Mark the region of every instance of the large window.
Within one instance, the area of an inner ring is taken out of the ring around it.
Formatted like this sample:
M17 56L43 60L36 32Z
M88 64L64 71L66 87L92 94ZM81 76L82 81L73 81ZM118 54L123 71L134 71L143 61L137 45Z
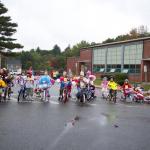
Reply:
M106 50L105 48L95 48L93 51L93 64L105 64Z
M125 46L124 55L124 69L128 69L128 72L131 73L140 73L140 66L142 57L143 49L143 44L141 43L136 43L132 44Z
M96 72L94 73L99 72L104 72L105 70L105 65L94 65L93 68L93 72Z
M121 55L122 51L121 46L119 47L114 47L108 48L107 57L107 64L121 64Z
M107 65L107 72L112 72L110 71L114 69L115 72L121 72L121 64L119 65L120 64L116 65Z
M114 47L108 48L107 57L107 72L110 72L111 70L115 70L115 72L121 72L121 61L122 51L122 47L120 46L116 47Z

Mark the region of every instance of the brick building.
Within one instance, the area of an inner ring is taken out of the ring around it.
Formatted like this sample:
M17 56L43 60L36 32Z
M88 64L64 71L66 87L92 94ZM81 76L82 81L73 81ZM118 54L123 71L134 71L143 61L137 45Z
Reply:
M84 72L88 71L86 70L91 70L92 68L92 50L91 48L88 48L80 50L80 56L78 57L69 57L67 60L67 70L68 72L70 68L71 70L74 74L79 75L79 74L81 70Z
M82 70L85 72L90 69L95 75L99 76L105 73L112 72L110 73L116 72L120 72L127 73L129 78L129 80L133 81L144 82L150 82L150 37L145 37L147 38L142 38L124 41L105 44L99 44L85 48L80 50L80 57L74 57L68 58L67 63L67 69L71 69L75 74L80 74L78 73Z

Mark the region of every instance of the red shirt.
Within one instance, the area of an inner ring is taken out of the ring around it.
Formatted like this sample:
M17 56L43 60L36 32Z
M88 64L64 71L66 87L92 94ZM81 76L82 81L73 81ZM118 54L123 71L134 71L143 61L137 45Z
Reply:
M132 86L128 83L124 83L122 87L124 89L132 88L130 87Z

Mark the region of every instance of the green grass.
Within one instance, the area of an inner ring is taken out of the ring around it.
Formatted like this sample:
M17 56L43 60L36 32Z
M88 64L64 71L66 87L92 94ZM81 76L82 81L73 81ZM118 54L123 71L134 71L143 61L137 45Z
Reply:
M150 90L150 84L139 83L137 82L133 82L130 84L135 85L133 84L140 85L144 88L145 92L146 91Z
M143 85L142 85L145 91L146 91L150 90L150 85L149 84L145 84Z
M94 84L100 86L101 84L101 79L96 79L94 82Z

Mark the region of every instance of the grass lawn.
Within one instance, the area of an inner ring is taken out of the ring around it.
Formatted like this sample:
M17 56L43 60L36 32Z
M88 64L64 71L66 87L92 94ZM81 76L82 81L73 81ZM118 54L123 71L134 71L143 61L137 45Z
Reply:
M144 84L142 85L145 91L146 91L150 90L150 85L148 84Z
M146 91L150 90L150 84L138 83L134 83L133 81L132 85L136 84L137 85L141 85L144 89Z
M100 86L101 85L101 81L103 80L99 79L96 79L94 82L94 84Z

